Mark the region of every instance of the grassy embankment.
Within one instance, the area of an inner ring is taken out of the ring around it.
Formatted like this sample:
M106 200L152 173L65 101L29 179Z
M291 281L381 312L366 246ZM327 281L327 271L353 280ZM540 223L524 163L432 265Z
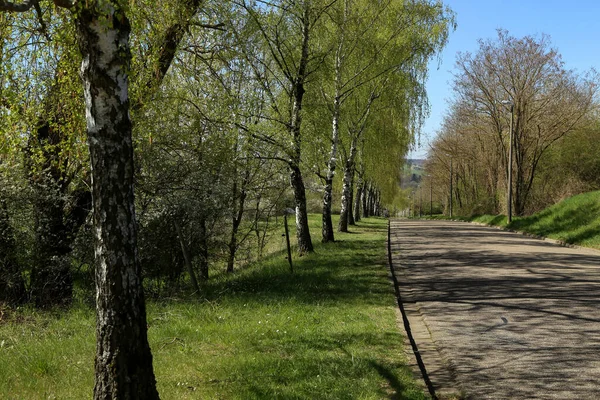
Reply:
M153 352L158 388L163 399L367 399L396 398L421 399L426 397L412 378L402 352L402 337L397 326L392 287L387 278L385 247L386 220L368 218L349 234L336 234L339 242L324 245L316 242L316 254L294 259L296 272L291 276L282 248L258 265L228 277L217 278L204 286L204 298L150 302L148 308L149 336ZM0 399L90 399L93 385L94 329L93 309L80 305L67 312L45 313L28 310L4 315L0 323ZM320 217L311 215L311 229L317 242Z
M455 219L484 223L489 225L505 227L514 230L551 238L573 244L600 249L600 191L595 191L574 196L530 216L524 217L514 217L512 223L507 225L507 218L503 215L487 215L468 217L459 217Z

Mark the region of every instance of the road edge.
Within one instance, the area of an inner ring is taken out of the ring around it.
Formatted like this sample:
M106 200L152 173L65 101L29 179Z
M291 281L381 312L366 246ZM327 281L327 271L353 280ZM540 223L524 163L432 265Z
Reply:
M460 389L455 376L454 367L442 353L433 338L417 302L407 301L408 296L403 300L402 293L393 262L391 243L391 220L388 220L388 232L387 245L389 274L394 286L397 304L402 318L405 337L408 338L411 346L410 351L405 345L405 353L410 357L411 367L416 376L420 375L427 390L434 400L455 399L462 399L464 391Z

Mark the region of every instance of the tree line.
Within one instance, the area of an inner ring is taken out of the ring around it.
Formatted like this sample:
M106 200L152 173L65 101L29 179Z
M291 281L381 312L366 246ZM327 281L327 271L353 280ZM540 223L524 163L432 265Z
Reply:
M436 202L448 212L452 203L455 213L465 215L507 213L508 170L512 169L512 209L517 216L532 214L573 194L600 189L600 154L598 145L600 136L597 98L598 76L594 70L580 72L567 69L558 51L552 47L550 39L547 35L515 37L500 29L495 39L480 40L478 50L474 53L458 54L453 85L453 96L440 130L431 145L426 166L427 173L421 185L428 199L430 185ZM510 156L512 147L512 165Z
M454 23L452 12L439 1L286 0L213 2L196 0L124 1L25 0L16 2L0 1L0 198L0 301L15 305L29 302L40 308L69 305L76 286L95 287L97 344L95 398L158 398L146 332L144 288L185 285L198 292L214 266L233 273L234 267L261 258L277 217L286 207L294 209L299 253L313 251L307 216L308 209L321 208L323 217L322 241L333 241L333 200L339 191L341 232L362 216L377 214L395 201L402 158L415 139L428 106L424 89L428 61L444 46ZM307 200L307 184L310 193L319 193L322 200L311 206ZM344 172L342 182L334 180L338 168Z

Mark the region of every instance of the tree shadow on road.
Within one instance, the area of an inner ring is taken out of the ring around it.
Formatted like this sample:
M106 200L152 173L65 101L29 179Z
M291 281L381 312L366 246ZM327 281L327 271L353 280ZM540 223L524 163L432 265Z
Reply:
M460 382L474 398L600 398L600 388L592 383L600 380L597 358L600 348L600 255L561 247L550 243L507 232L464 224L425 224L417 228L399 224L395 226L393 245L394 263L399 272L403 297L418 304L438 345L456 366ZM566 214L564 224L573 224L582 216Z

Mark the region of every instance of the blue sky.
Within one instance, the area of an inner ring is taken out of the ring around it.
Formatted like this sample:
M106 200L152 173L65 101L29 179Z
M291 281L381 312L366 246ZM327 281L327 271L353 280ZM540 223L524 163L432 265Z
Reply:
M568 1L544 0L445 0L443 2L456 12L457 29L450 34L449 41L441 56L441 65L436 61L431 63L427 88L431 109L431 113L422 130L421 147L411 154L410 158L425 158L429 142L439 128L447 107L447 101L451 96L452 73L458 52L475 52L478 48L477 39L495 38L497 28L506 29L513 36L520 37L545 33L550 36L552 45L561 55L567 69L573 69L583 73L593 67L600 70L600 0L574 0Z

